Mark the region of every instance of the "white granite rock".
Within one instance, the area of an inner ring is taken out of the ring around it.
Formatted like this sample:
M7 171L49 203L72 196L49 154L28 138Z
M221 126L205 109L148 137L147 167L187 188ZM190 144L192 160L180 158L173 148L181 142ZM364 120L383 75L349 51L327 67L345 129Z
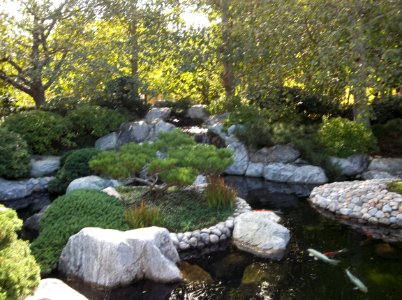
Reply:
M89 176L78 178L74 180L69 184L67 188L66 193L68 193L74 190L83 189L103 190L104 189L108 187L117 187L121 185L122 184L118 181L113 179L105 179L98 176L90 175L92 176Z
M269 163L264 168L264 178L268 180L279 182L295 183L318 184L322 184L327 182L328 180L324 171L321 167L314 166L308 165L302 166L298 166L289 164L277 163Z
M99 150L110 150L117 149L119 146L119 142L118 135L115 131L97 139L95 143L95 148Z
M145 119L147 123L151 123L158 119L165 121L170 117L171 112L171 108L165 107L154 107L149 110L145 117Z
M208 107L205 105L194 105L188 109L187 113L187 117L190 117L188 118L199 120L199 119L204 120L208 118L208 113L206 109Z
M30 176L33 177L41 177L50 175L56 172L60 167L60 157L56 156L36 156L31 159L31 165Z
M58 279L52 278L47 278L41 280L33 295L27 297L25 300L85 300L89 299L67 285L62 281Z
M241 175L245 174L249 161L248 152L246 148L243 143L235 142L237 143L232 143L227 146L227 148L233 151L233 153L234 163L225 170L225 173L231 175Z
M68 276L79 278L85 282L108 288L127 285L137 280L146 279L158 282L167 283L181 280L181 274L176 264L179 260L179 256L166 228L149 227L124 232L110 229L92 228L85 228L71 237L63 250L59 260L59 271Z
M353 176L357 175L361 173L367 168L369 161L369 159L367 155L358 154L354 154L346 158L333 157L329 157L332 164L336 165L340 168L342 172L341 174L344 175L349 176Z
M264 165L263 163L254 163L250 162L248 165L247 170L246 168L245 176L252 177L263 177Z

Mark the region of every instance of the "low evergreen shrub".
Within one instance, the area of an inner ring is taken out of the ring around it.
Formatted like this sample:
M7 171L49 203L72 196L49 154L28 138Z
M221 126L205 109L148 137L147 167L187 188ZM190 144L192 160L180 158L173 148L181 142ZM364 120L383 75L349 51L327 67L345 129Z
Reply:
M378 98L373 101L371 105L374 114L372 120L372 124L384 124L393 119L402 118L402 96L393 96L385 97L380 99Z
M66 96L57 96L50 99L45 103L41 106L41 110L42 110L58 114L62 116L66 116L68 112L69 112L79 107L81 100L74 97Z
M17 238L17 233L22 227L22 221L18 218L16 213L14 210L6 208L0 204L0 291L0 299L4 300L13 299L22 299L31 294L38 285L40 280L40 270L33 256L31 255L28 243Z
M66 190L71 181L78 178L88 176L94 173L89 167L89 163L90 159L101 152L101 151L94 148L83 148L78 150L74 150L67 153L61 158L61 167L56 174L54 179L50 181L48 187L48 191L53 194L59 195L64 194Z
M114 110L104 107L97 106L93 105L82 105L77 108L73 110L68 113L67 117L73 125L73 129L76 135L85 137L89 136L93 137L98 138L115 130L124 122L127 121L127 117L120 113Z
M55 154L64 148L73 146L74 144L72 140L73 136L71 129L71 123L66 119L61 116L54 113L37 110L33 110L31 111L25 111L8 116L2 125L9 130L20 134L27 143L31 151L35 154Z
M347 157L355 153L368 153L376 149L376 140L370 128L366 128L363 124L337 117L339 118L324 118L323 123L318 132L318 139L321 145L325 147L326 152L330 155L341 157Z
M89 190L77 190L62 196L58 197L46 211L41 223L41 229L38 237L31 245L31 249L39 264L43 274L48 274L57 267L58 260L63 248L66 244L69 237L75 234L85 227L97 227L122 230L127 230L128 226L124 218L124 207L117 199L99 191Z
M4 128L0 128L0 176L9 179L13 179L23 177L28 175L30 170L30 157L26 143L18 133L11 132Z

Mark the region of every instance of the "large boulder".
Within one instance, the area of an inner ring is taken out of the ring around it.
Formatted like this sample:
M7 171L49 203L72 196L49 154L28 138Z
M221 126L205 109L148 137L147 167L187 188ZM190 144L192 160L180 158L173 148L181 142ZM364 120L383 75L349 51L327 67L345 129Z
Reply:
M248 165L247 170L246 168L245 176L252 177L263 177L264 165L263 163L256 163L250 162Z
M173 130L176 129L176 126L171 123L166 122L162 120L158 120L154 125L154 131L153 129L154 137L153 139L158 137L159 134L163 132L168 132Z
M400 158L375 158L373 159L372 159L368 167L368 171L379 171L386 172L394 176L397 176L402 177L402 159Z
M119 145L118 133L114 132L112 132L96 140L95 144L95 148L99 150L111 150L116 149L120 146Z
M73 190L84 189L102 190L108 187L117 187L121 185L122 184L118 181L113 179L106 179L96 176L93 175L89 176L78 178L74 180L69 184L67 188L66 193L72 192Z
M30 176L33 177L43 177L49 175L51 175L57 171L60 167L60 157L56 156L36 156L31 159L31 165Z
M41 178L33 178L26 180L15 180L11 181L0 178L0 201L7 205L7 201L10 201L27 197L35 193L39 192L43 192L47 190L48 184L54 177L43 177ZM15 209L22 208L20 207L12 207Z
M179 255L171 240L167 228L149 227L124 232L110 229L92 228L85 228L71 237L63 250L59 260L59 271L65 275L81 279L85 282L108 288L127 285L137 280L148 279L153 281L167 283L181 280L182 276L176 264L179 260Z
M205 105L193 105L193 106L189 108L186 115L190 118L192 119L199 120L206 120L208 117L208 113L206 109L207 106Z
M47 278L41 280L33 295L27 297L25 300L85 300L89 299L70 287L62 281L58 279L52 278Z
M379 179L397 179L397 177L387 172L383 171L371 170L372 171L367 171L362 173L362 177L364 180Z
M359 154L355 154L345 158L334 157L330 157L331 164L338 166L341 170L341 174L347 176L354 176L359 174L363 172L367 167L369 163L369 157L366 155Z
M290 239L290 231L283 226L277 223L280 219L275 213L260 211L262 212L253 211L244 213L235 218L233 234L233 242L235 246L241 250L251 253L257 256L267 258L279 260L283 257L288 243Z
M144 121L134 121L136 122L131 122L122 124L118 132L118 139L120 144L124 144L132 142L140 143L148 139L148 137L151 131L152 126L148 124Z
M165 121L169 119L171 112L171 108L167 107L152 107L148 112L145 117L145 121L148 123L151 123L159 119Z
M279 182L294 183L317 184L322 184L328 181L327 177L323 169L320 167L308 165L302 166L298 166L290 164L278 163L269 163L264 168L264 179Z
M244 175L247 169L249 161L248 152L244 144L237 142L235 142L228 145L227 148L233 151L233 153L234 163L228 167L225 171L226 174L233 175Z
M293 162L300 156L300 152L291 147L287 145L276 145L271 147L265 147L250 155L250 161L257 163L275 163L273 162L289 163Z

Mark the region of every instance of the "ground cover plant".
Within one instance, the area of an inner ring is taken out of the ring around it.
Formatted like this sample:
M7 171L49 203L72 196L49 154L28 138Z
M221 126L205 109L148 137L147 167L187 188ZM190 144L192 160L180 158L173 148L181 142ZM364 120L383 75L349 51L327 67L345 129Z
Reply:
M97 227L122 230L127 230L128 226L123 216L124 212L123 206L117 199L99 191L89 190L77 190L62 196L58 197L46 211L41 223L41 227L38 238L31 244L32 252L40 266L42 274L48 274L57 267L58 260L63 248L66 244L69 237L75 234L85 227Z
M387 187L388 191L397 193L402 194L402 181L393 181L389 183L388 182Z
M28 243L17 238L17 233L22 227L22 221L18 218L16 213L14 210L6 208L0 204L0 291L0 300L18 299L22 299L30 294L38 286L40 278L40 270L33 256L31 255Z
M131 228L136 228L149 226L153 225L167 228L170 232L182 232L199 229L211 226L226 219L233 214L234 210L235 193L231 193L226 196L226 202L219 205L212 205L208 199L215 199L211 196L216 196L216 194L212 195L199 192L195 190L180 190L174 189L165 191L164 193L158 193L156 198L150 193L144 194L145 191L149 191L149 188L143 187L124 187L118 189L122 196L122 200L126 208L126 218ZM147 223L146 220L152 220L152 222Z

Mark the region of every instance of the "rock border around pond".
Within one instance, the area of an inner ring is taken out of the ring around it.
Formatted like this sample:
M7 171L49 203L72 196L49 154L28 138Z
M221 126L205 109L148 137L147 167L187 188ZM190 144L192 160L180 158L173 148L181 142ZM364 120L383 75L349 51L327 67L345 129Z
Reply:
M244 199L237 197L235 205L236 205L235 211L233 215L228 218L224 221L210 227L182 233L170 233L170 236L175 246L179 252L188 250L197 249L202 249L210 246L215 245L221 242L228 241L232 235L233 230L234 226L234 219L241 214L252 210L248 203Z
M341 217L346 218L354 219L361 223L365 223L388 226L392 228L402 228L402 195L387 190L387 184L393 180L387 179L372 179L374 180L343 182L338 182L327 184L314 188L310 195L309 200L313 206L327 210Z

